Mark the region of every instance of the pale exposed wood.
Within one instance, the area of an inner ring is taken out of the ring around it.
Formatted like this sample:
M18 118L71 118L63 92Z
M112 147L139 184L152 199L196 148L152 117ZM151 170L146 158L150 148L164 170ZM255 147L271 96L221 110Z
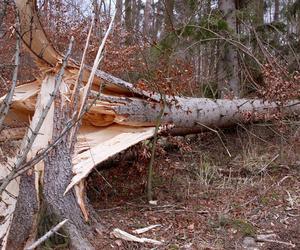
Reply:
M136 236L135 236L117 228L115 228L112 233L117 238L123 239L123 240L136 242L141 243L150 243L155 245L159 245L164 244L160 241L147 238L140 238Z
M18 194L19 192L19 178L15 179L9 183L6 189L7 192L4 192L1 197L2 201L0 203L0 214L1 218L5 218L0 224L0 238L3 239L2 242L1 249L6 249L6 245L7 241L8 233L11 223L13 216L13 212L14 212ZM0 163L0 178L3 178L9 174L10 172L8 165L1 165ZM10 163L14 162L14 159L8 159L9 164Z
M74 185L78 183L87 176L94 167L96 165L116 154L141 141L149 138L153 136L154 132L154 127L146 128L143 127L139 128L115 125L110 126L101 129L93 127L89 127L82 131L80 136L81 138L76 145L76 153L73 159L73 163L74 165L73 169L74 175L70 184L67 188L65 193L69 191Z
M29 160L36 155L37 152L47 146L52 138L53 125L54 111L54 104L52 103L46 116L36 138L33 143L29 152L27 156L27 160ZM32 136L32 132L36 128L41 116L44 111L55 88L55 81L54 77L48 77L43 81L39 96L37 102L35 112L30 125L30 128L26 137L29 138ZM35 166L36 173L35 176L35 183L37 194L39 196L39 181L40 177L43 173L44 167L44 162L42 161Z
M50 94L53 93L55 85L55 80L54 76L48 76L43 82L41 90L36 103L36 107L34 116L32 117L32 121L30 125L30 129L28 129L25 138L32 138L33 132L38 125L45 109L51 97ZM53 117L53 113L54 109L53 105L50 105L49 110L39 130L39 133L35 135L35 139L29 149L28 149L27 159L29 159L35 155L38 151L44 147L46 147L52 137ZM38 201L39 191L39 178L42 173L43 167L43 163L42 161L35 166L36 173L35 176L35 186L37 198ZM16 196L17 198L18 194L19 185L14 185L15 190L10 190L10 192L17 193ZM21 159L16 159L12 162L12 166L16 166ZM30 142L25 139L22 146L26 148L26 144ZM15 205L10 211L11 217L13 216ZM8 190L10 184L5 188ZM11 173L9 171L6 176ZM5 176L0 175L4 178ZM7 227L7 232L9 231Z
M146 227L134 230L131 232L138 234L142 234L146 232L155 228L163 226L160 224L154 224L156 225L151 225Z

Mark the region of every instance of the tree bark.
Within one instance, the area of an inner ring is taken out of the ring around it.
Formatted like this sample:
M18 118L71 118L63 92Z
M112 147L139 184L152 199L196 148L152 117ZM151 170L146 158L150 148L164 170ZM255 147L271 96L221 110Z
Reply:
M228 44L224 44L224 46L220 47L220 58L217 65L218 71L218 88L221 98L228 95L231 96L232 94L237 97L241 96L240 95L240 86L239 73L238 54L236 49L232 45ZM235 36L237 32L236 14L236 9L235 0L219 0L219 10L223 13L224 19L227 23L228 27L231 32L233 37Z
M249 99L236 99L232 100L220 99L214 100L206 98L199 98L169 97L161 121L162 125L172 124L176 128L198 128L207 129L207 127L226 127L241 122L253 121L262 119L264 114L266 115L273 112L277 112L279 107L276 103L261 100ZM162 103L134 98L126 98L110 96L102 96L100 102L97 102L90 112L98 112L102 109L104 113L110 114L114 114L112 122L123 125L132 126L155 126L157 118L162 107ZM300 101L291 101L281 107L282 111L288 114L300 114ZM93 120L97 120L96 116L93 116Z
M132 44L133 40L132 39L132 34L131 34L133 26L132 19L132 0L125 0L125 28L127 33L126 36L126 44Z
M149 36L150 26L151 25L150 22L151 6L151 4L152 0L146 0L144 12L144 16L143 29L143 33L145 37Z
M35 236L37 228L37 215L39 206L37 194L35 186L35 174L31 172L32 173L26 173L22 175L20 183L20 190L13 218L11 224L10 230L8 236L7 242L6 249L11 249L20 250L24 249L26 243L30 238Z
M274 3L274 21L277 22L279 21L279 14L280 4L279 0L275 0Z
M258 27L263 25L264 23L264 0L257 0L253 1L254 7L253 5L255 12L255 26Z
M122 13L123 1L121 0L116 0L116 15L115 19L116 25L120 25L122 20Z
M72 170L71 151L70 153L68 134L66 134L59 144L53 148L51 152L45 157L45 170L43 190L44 200L48 212L51 212L53 216L58 222L68 218L70 222L65 225L70 241L70 245L72 249L84 250L93 249L90 243L86 239L91 232L89 227L85 222L78 204L73 190L65 195L64 192L67 186L70 182L73 174ZM68 111L70 109L66 105L66 100L62 100L61 95L56 102L54 116L55 125L53 129L53 140L59 137L64 128L66 122L70 119ZM52 226L56 223L55 221Z
M164 33L165 35L174 30L173 24L174 18L174 0L163 0L164 2L165 11L164 14Z

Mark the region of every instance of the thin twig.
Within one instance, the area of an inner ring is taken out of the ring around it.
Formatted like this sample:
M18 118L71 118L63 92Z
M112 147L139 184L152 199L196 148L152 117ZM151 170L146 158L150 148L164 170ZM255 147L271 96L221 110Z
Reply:
M89 94L93 81L95 75L98 67L101 61L102 57L102 52L104 48L106 41L113 26L113 24L116 14L116 12L115 12L112 18L109 26L104 37L100 46L99 47L96 58L95 58L93 66L87 83L84 89L84 92L82 101L81 106L79 111L78 116L80 116L87 104L87 102ZM100 88L101 90L101 85Z
M161 109L156 121L156 125L154 134L153 143L151 150L151 156L148 169L148 173L147 190L147 198L149 202L153 199L152 188L153 167L153 163L154 163L156 147L158 135L159 128L161 124L161 122L164 112L166 104L166 98L164 94L160 93L161 94L161 98L163 102L163 106Z
M229 157L233 157L232 156L225 144L220 135L218 131L214 129L209 127L210 126L206 126L206 125L199 122L196 123L198 124L215 133L216 133L222 144L226 151L229 156Z
M76 115L77 113L79 97L79 92L82 82L83 73L84 67L84 63L87 51L89 44L92 31L94 24L94 16L91 23L91 24L86 42L85 48L83 53L80 67L77 78L75 83L73 92L71 98L72 109L71 112ZM79 122L71 131L70 134L70 151L73 152L74 150L75 145L76 141L76 136L80 126Z
M40 238L32 244L32 245L25 249L26 250L32 250L39 246L40 245L49 238L61 228L68 220L69 219L66 219L62 221L50 230Z
M3 127L3 122L9 110L11 102L12 102L15 89L15 88L17 84L18 73L20 57L20 44L21 40L18 34L16 36L16 50L15 55L14 70L13 74L12 83L10 91L6 96L0 108L0 132L2 131ZM19 12L17 10L16 13L16 25L15 29L18 31L20 28Z

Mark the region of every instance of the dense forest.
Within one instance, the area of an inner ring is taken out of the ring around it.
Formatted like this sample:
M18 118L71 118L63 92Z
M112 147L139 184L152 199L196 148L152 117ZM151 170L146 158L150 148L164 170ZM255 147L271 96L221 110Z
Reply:
M299 126L300 106L300 0L31 0L3 0L0 4L0 135L0 240L2 249L278 249L300 249L300 130Z

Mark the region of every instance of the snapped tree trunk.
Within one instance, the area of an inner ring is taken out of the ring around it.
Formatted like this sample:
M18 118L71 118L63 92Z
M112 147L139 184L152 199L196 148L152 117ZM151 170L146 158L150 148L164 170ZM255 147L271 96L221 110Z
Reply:
M42 206L44 206L47 214L52 219L53 219L51 227L57 223L67 218L72 223L67 223L65 227L67 233L70 239L70 245L71 249L93 249L93 248L87 239L92 230L90 228L86 223L79 207L74 190L71 191L64 195L64 191L70 182L73 175L72 168L72 163L68 133L51 151L45 158L44 171L43 196ZM66 100L62 100L62 95L56 100L54 114L55 125L53 129L53 140L60 136L64 128L66 123L70 118L69 109Z
M21 182L19 196L16 209L10 205L9 210L1 207L0 212L8 217L13 216L12 223L8 223L1 227L0 233L5 235L8 229L8 249L21 249L27 243L35 239L38 225L43 221L39 219L42 211L46 211L54 224L65 219L70 219L63 230L69 235L71 247L75 249L92 249L91 243L83 239L90 234L90 229L84 221L90 219L85 205L84 180L96 165L131 146L154 135L156 121L163 105L159 94L136 88L129 83L101 71L97 71L92 86L92 91L89 96L90 109L82 118L82 125L77 136L77 140L73 155L69 145L68 133L62 136L60 142L54 146L43 162L38 163L35 167L34 175L27 172ZM53 83L53 72L56 72L63 59L62 55L56 51L48 40L40 23L36 12L34 0L17 0L17 6L20 12L21 20L21 31L23 42L43 67L44 79L21 85L16 88L11 108L5 120L7 126L13 123L16 119L21 122L28 123L28 117L32 118L32 124L36 121L43 107L41 103L51 97L51 87ZM213 127L229 126L238 122L244 122L261 118L253 114L266 114L270 111L276 111L279 106L275 103L265 102L261 100L248 100L244 99L228 100L213 100L202 98L187 98L166 96L166 105L162 119L162 125L180 130L184 129L193 132ZM74 60L69 60L64 74L59 96L48 114L36 143L27 157L29 159L48 146L48 142L55 140L65 126L69 118L68 108L71 103L72 90L75 84L79 70L79 66ZM280 107L289 115L300 112L300 101L291 101ZM87 84L88 79L91 69L86 66L83 71L83 84ZM96 91L102 81L106 81L101 94ZM19 222L26 223L19 231L15 230ZM11 189L17 196L16 187L6 187Z

